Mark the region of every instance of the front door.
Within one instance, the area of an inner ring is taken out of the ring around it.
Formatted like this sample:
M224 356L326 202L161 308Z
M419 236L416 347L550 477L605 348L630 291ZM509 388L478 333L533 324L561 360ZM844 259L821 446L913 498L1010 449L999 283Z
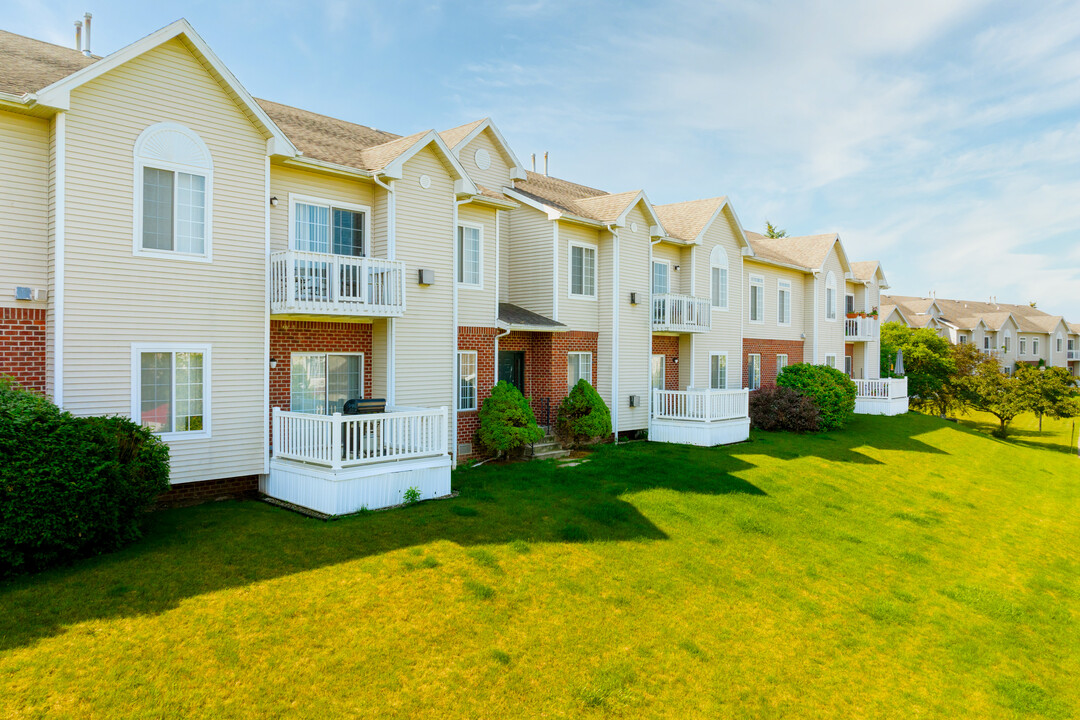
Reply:
M525 395L524 375L525 369L525 353L522 351L504 351L500 350L498 360L498 376L501 382L504 380L513 384Z

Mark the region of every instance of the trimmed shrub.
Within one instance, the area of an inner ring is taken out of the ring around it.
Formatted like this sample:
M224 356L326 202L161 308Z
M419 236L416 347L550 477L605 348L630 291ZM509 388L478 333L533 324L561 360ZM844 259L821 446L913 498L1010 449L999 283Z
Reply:
M542 438L543 432L536 423L535 417L526 399L514 385L506 381L501 381L492 388L491 395L482 404L479 411L480 426L477 434L480 445L489 455L502 456L520 449Z
M821 430L841 429L854 417L856 390L855 383L842 371L823 365L815 365L807 363L800 363L786 366L777 378L776 385L790 388L812 399L819 409L819 426Z
M159 495L169 488L169 447L147 429L122 417L76 417L61 411L48 400L8 381L0 381L0 577L71 562L77 558L113 551L141 536L140 520Z
M817 432L820 428L820 411L813 399L788 387L768 387L759 389L750 395L749 412L752 426L758 429L770 431Z
M593 386L583 378L579 380L561 404L558 413L556 431L560 439L574 445L590 444L608 436L612 433L610 410Z

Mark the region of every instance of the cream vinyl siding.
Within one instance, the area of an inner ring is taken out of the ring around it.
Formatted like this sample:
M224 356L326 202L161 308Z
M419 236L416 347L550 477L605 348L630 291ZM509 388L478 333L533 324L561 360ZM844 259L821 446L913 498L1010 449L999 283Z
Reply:
M301 195L309 198L344 203L372 208L371 213L374 217L374 184L366 181L304 170L274 163L271 167L271 196L278 197L278 206L270 208L271 252L279 252L289 249L290 211L289 194ZM376 255L376 244L368 237L371 249L368 256L385 258L385 242L378 243L382 251ZM373 216L367 224L374 232L375 224ZM385 221L380 226L385 238Z
M842 293L846 285L844 277L846 272L843 268L835 244L827 257L820 276L818 286L820 295L819 300L819 326L818 363L824 363L825 354L835 354L838 359L838 367L842 369L841 361L844 356L845 337L843 320L845 316L843 309L844 299ZM826 320L826 277L830 271L834 273L836 279L837 297L837 311L835 320ZM809 331L806 336L811 337Z
M694 295L701 297L711 297L711 255L713 248L720 244L728 256L728 310L711 309L711 330L707 333L697 333L690 338L693 346L692 379L688 377L688 384L696 388L710 388L710 353L727 352L729 388L741 387L743 320L747 300L742 251L736 236L736 227L729 209L725 208L706 230L700 245L694 249ZM691 368L683 368L684 361L680 361L680 375L691 372Z
M459 326L470 326L493 327L495 323L495 308L497 285L495 265L496 209L470 203L459 206L459 222L482 226L481 245L481 269L482 286L478 288L465 285L458 285L459 309ZM454 250L457 251L457 239L455 230Z
M600 329L599 298L603 292L610 292L610 285L605 286L600 281L600 232L593 228L562 221L558 223L559 229L559 316L558 320L575 330L596 332ZM597 279L596 300L569 296L571 275L570 260L570 252L571 242L596 247Z
M546 214L525 205L510 211L511 246L509 268L509 302L550 318L553 314L553 226Z
M173 483L248 475L266 472L265 341L267 302L265 290L265 137L180 40L170 41L71 92L71 109L67 114L67 178L64 406L78 415L130 414L132 402L132 343L186 343L212 346L212 438L170 440ZM145 127L164 121L180 123L199 135L209 148L214 165L212 263L133 255L134 143Z
M624 227L620 228L620 291L617 300L620 304L619 395L616 399L619 415L619 432L648 427L648 394L650 390L651 338L651 313L648 302L651 271L649 261L650 223L640 203L629 213ZM639 395L640 402L637 408L629 408L630 394ZM635 306L629 303L630 292L638 293L638 302ZM631 231L631 223L637 223L638 232Z
M388 403L390 399L388 384L388 360L390 356L389 335L388 331L389 325L394 320L386 319L375 319L372 323L372 360L371 367L372 393L371 397L387 399Z
M877 331L872 342L863 343L866 355L865 364L865 377L871 379L880 378L880 333L881 317L879 312ZM866 300L866 310L880 309L880 295L879 274L875 274L874 281L863 290Z
M807 313L812 313L812 296L807 294L807 286L812 287L812 275L800 271L757 262L752 258L745 258L742 276L745 283L750 274L764 276L764 324L749 324L748 293L745 287L737 300L747 321L743 330L745 337L757 339L801 340ZM777 321L778 285L779 281L788 281L791 285L791 325L780 326ZM808 343L811 336L811 328L805 328ZM732 298L733 304L736 300L733 294ZM717 313L712 316L715 322ZM825 310L822 305L822 317ZM732 256L729 251L729 261Z
M454 379L456 365L457 331L453 321L453 252L455 232L453 221L454 192L452 179L442 160L428 147L419 152L404 165L404 178L396 182L397 224L396 259L405 262L407 306L405 316L394 320L396 339L396 404L406 406L451 408L456 401ZM434 284L420 287L416 281L418 269L434 270ZM417 180L422 173L428 175L431 183L428 189L422 188ZM448 442L454 443L455 434L449 433Z
M511 239L510 212L504 210L497 213L499 228L499 264L497 281L499 285L499 302L510 302L510 275L512 247Z
M55 269L57 260L55 251L56 239L56 122L55 118L50 121L49 129L47 191L47 231L46 276L48 295L46 315L46 393L52 398L55 388L55 314L56 286Z
M5 220L0 267L0 307L46 307L46 301L16 301L13 296L16 285L48 290L49 186L50 123L46 120L0 111L0 212Z
M616 299L613 295L615 259L614 252L614 236L608 230L601 230L598 234L600 241L597 256L597 282L598 330L597 345L598 351L594 360L597 382L596 388L614 416L616 406L612 395L613 385L613 326L614 304ZM624 288L619 288L620 297L625 295Z
M498 192L511 184L510 177L510 168L490 129L486 128L480 134L461 150L458 157L465 170L474 182L487 188ZM491 160L490 168L483 170L478 168L475 161L475 154L478 149L483 149L487 151Z
M685 248L662 242L653 246L653 261L668 263L669 269L669 284L671 293L687 295L691 294L692 271L690 264L690 248ZM675 271L675 265L681 266L679 271ZM650 285L653 280L650 273Z
M380 258L391 259L388 240L389 204L389 192L380 187L371 184L372 198L370 205L372 209L372 218L370 224L372 235L372 252L374 257ZM383 181L389 184L396 181ZM406 291L406 303L408 294Z

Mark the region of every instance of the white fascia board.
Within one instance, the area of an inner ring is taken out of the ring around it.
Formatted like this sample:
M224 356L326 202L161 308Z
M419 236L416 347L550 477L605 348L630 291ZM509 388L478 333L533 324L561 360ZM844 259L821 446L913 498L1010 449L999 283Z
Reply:
M454 146L453 151L456 157L460 157L460 152L486 129L490 130L497 140L497 144L511 168L512 179L526 179L522 170L522 177L513 177L513 171L522 169L521 163L491 118L485 118L480 124L465 136Z
M612 224L622 227L626 225L626 219L629 214L638 204L643 202L646 208L646 214L651 219L650 228L650 232L653 237L659 237L666 234L661 221L653 208L644 191L640 191L636 197L629 203L623 211ZM654 225L660 231L652 235L651 230Z
M527 206L537 210L546 214L549 220L555 220L562 219L564 215L561 211L540 202L530 197L524 195L511 188L504 188L503 192L510 197Z
M432 129L386 166L380 173L392 178L399 179L403 178L403 166L421 150L430 145L434 144L439 152L446 158L456 174L455 190L458 195L479 194L478 190L456 156L451 151L439 134Z
M335 174L363 178L371 178L372 174L370 171L329 162L305 156L295 156L285 160L283 164L287 166L297 167L301 167L305 169L313 169Z
M186 19L182 18L48 86L36 93L37 103L61 109L70 109L70 91L151 50L168 41L181 36L185 37L232 91L236 94L246 108L275 140L274 148L277 154L291 156L299 154L298 150L269 117L232 73L198 34Z

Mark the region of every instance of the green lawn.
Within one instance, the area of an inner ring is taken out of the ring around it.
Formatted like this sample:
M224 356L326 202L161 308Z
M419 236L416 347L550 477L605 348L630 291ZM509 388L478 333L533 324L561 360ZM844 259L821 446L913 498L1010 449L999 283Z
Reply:
M1068 452L1069 423L1049 423L1040 439L1025 420L1015 441L1000 442L972 428L985 417L958 424L912 414L897 418L861 417L845 432L803 437L757 434L747 444L715 450L641 443L603 448L576 468L540 463L462 469L455 475L456 499L324 523L257 502L226 502L156 514L145 540L128 550L0 587L0 717L210 718L693 717L775 718L1075 717L1080 711L1080 460Z

